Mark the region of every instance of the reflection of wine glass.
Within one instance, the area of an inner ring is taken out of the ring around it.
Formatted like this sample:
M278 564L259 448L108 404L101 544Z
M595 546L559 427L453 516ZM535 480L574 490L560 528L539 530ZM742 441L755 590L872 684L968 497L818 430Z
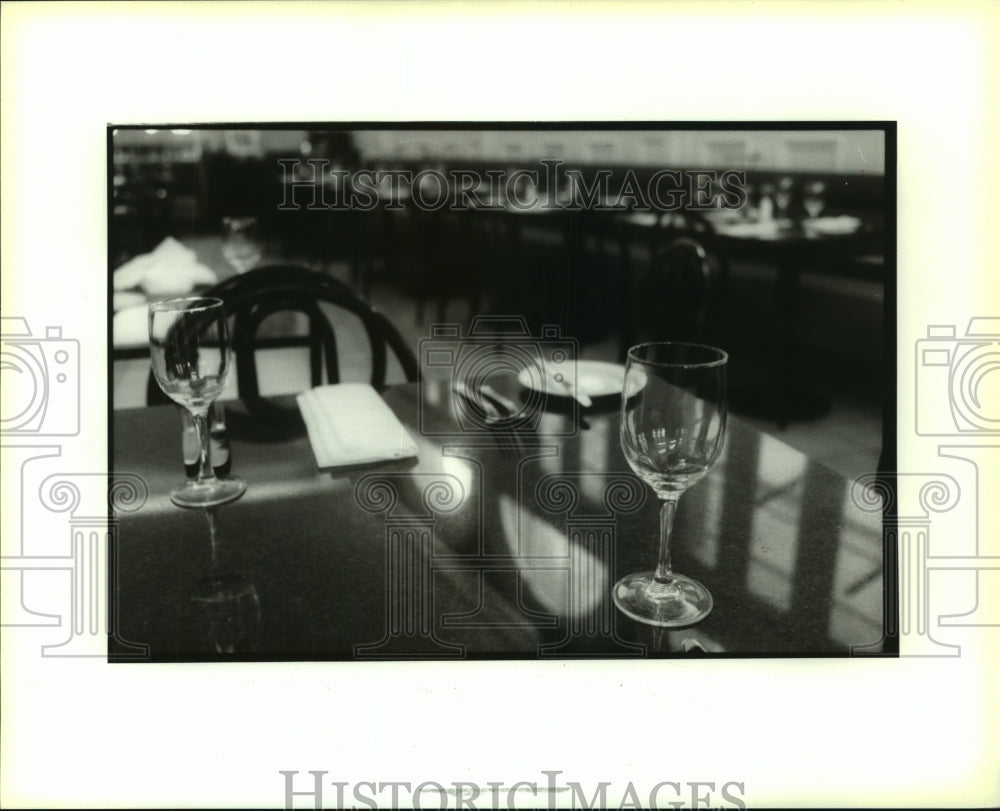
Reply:
M262 254L262 249L256 217L226 217L223 221L223 235L222 254L226 261L239 273L243 273L255 266L260 261Z
M808 184L805 189L803 199L803 205L810 219L814 219L818 217L823 210L825 204L824 201L825 184L821 181L815 181Z
M152 368L159 385L169 397L189 410L195 423L201 450L199 471L196 479L179 486L171 492L172 503L184 507L206 507L233 501L244 493L247 484L237 478L216 478L210 458L210 440L207 416L211 405L224 389L231 369L231 354L226 316L221 299L212 298L183 298L156 302L149 305L149 330Z
M670 542L674 517L680 495L703 477L717 460L723 446L727 414L726 399L726 352L712 347L679 343L649 343L629 349L625 376L620 439L625 457L633 471L650 486L661 500L659 561L655 570L631 574L616 583L612 596L617 607L629 617L651 625L666 627L689 625L705 617L714 605L710 592L696 580L672 572Z
M239 654L256 652L259 640L260 613L260 602L254 585L238 575L221 567L218 550L218 517L216 508L210 508L206 510L211 542L211 567L209 573L197 582L190 596L191 601L197 611L200 628L206 640L218 654Z

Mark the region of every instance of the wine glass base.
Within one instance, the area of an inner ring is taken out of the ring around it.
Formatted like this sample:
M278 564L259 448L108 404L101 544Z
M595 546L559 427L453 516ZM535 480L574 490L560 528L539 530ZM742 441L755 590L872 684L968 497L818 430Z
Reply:
M668 582L657 582L652 571L629 574L617 582L613 590L613 600L617 608L628 617L645 624L661 627L679 627L691 625L705 618L713 608L713 599L708 589L694 579L674 573Z
M204 638L217 654L255 653L258 646L260 623L260 601L254 585L234 574L216 574L204 577L197 583L191 596L191 601L197 610Z
M237 500L245 493L247 485L243 480L237 477L218 478L200 482L196 481L190 481L173 489L170 494L171 502L179 507L195 509L217 506Z

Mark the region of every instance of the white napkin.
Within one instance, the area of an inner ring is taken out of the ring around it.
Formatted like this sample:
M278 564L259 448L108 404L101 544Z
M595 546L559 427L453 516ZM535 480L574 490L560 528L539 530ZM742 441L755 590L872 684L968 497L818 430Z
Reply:
M417 447L397 417L370 385L362 383L346 383L319 387L298 395L297 401L305 423L318 467L323 469L413 457L417 456Z
M133 289L139 287L149 296L162 296L183 295L189 292L198 284L214 284L217 280L216 274L209 268L199 263L195 252L172 237L166 237L151 253L138 255L122 265L113 273L113 288L118 291Z
M144 305L131 306L114 313L113 320L113 344L115 348L141 347L148 345L148 308Z

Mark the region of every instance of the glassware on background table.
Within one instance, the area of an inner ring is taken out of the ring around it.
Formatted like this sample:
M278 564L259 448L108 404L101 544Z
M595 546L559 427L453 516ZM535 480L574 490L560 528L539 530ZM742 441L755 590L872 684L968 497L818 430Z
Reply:
M758 215L757 202L757 194L756 187L752 184L748 183L744 185L744 190L746 195L746 199L740 211L743 220L751 221L755 221Z
M762 184L760 188L760 197L758 209L758 221L763 223L766 222L772 222L774 218L774 202L773 198L774 192L774 187L770 184Z
M223 234L222 253L224 258L237 272L242 274L257 265L262 257L263 251L257 219L253 217L227 217L223 219Z
M777 185L775 196L775 206L778 219L782 220L787 218L789 213L794 193L794 180L787 176L780 179Z
M671 570L671 534L678 501L683 492L704 477L717 460L723 448L727 418L726 389L727 353L714 347L681 343L649 343L632 347L628 353L623 395L620 440L629 467L661 498L659 555L656 570L630 574L617 582L612 592L615 605L627 616L652 626L671 627L689 625L707 616L713 605L712 595L701 583Z
M803 205L810 219L816 219L823 211L825 204L824 196L826 188L826 184L821 181L814 181L807 184L804 191L803 201Z
M222 300L215 298L182 298L150 303L148 319L152 368L158 383L166 394L190 412L197 432L201 452L197 477L182 484L172 490L170 496L175 505L183 507L209 507L233 501L245 493L246 483L235 477L217 478L212 467L208 413L213 403L224 389L231 369L231 354L227 321Z

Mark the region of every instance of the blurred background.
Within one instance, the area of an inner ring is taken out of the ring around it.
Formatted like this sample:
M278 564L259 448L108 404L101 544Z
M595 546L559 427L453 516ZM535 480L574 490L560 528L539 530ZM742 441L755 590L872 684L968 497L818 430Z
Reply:
M886 355L886 259L891 243L885 133L877 129L522 129L117 129L111 131L109 251L114 337L112 372L114 409L145 405L149 364L145 336L145 306L150 299L196 291L261 264L291 262L334 276L391 321L415 351L437 323L459 323L467 335L473 316L488 314L521 315L534 335L546 324L579 342L580 358L622 362L629 344L667 338L718 344L731 353L732 411L850 478L875 469L883 450L884 419L892 405L892 357ZM298 392L309 386L307 364L286 349L257 356L262 394ZM661 190L684 190L670 211L645 210L642 198L659 172ZM348 339L339 344L342 379L352 379L352 354L361 350ZM725 194L725 172L739 172L739 195ZM687 184L694 172L703 200ZM355 379L364 379L364 363L359 361Z

